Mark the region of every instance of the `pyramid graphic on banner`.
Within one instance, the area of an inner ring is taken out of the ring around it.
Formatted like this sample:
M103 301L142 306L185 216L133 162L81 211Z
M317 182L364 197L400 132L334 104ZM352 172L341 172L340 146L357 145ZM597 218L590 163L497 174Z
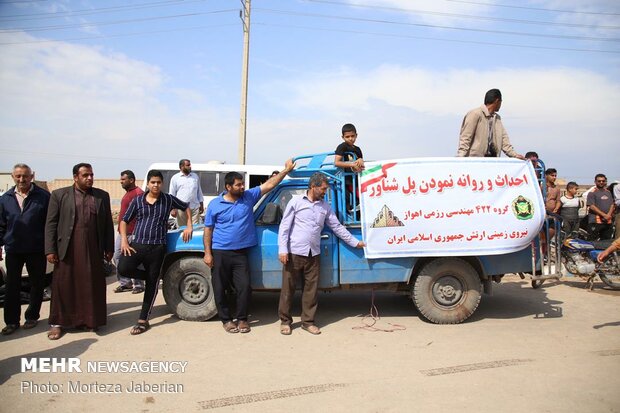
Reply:
M393 213L388 207L387 205L384 205L373 222L370 227L373 228L389 227L393 227L404 226L404 225Z

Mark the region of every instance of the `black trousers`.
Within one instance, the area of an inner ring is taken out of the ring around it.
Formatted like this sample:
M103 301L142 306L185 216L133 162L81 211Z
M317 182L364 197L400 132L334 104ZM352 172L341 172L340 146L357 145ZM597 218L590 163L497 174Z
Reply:
M212 276L212 280L216 304L220 320L224 323L232 320L226 295L226 288L231 285L235 288L237 296L236 301L236 320L247 320L249 304L251 296L251 292L250 277L248 267L247 249L237 250L214 250L212 252L214 260L214 264Z
M154 304L157 295L159 283L161 267L166 253L166 244L153 245L132 243L131 247L137 251L130 256L120 256L118 272L121 274L130 274L133 278L145 281L145 290L139 320L148 320ZM146 270L137 268L142 264Z
M591 239L592 240L603 240L612 239L613 232L614 228L612 224L605 224L589 223L588 227Z
M46 256L42 253L6 253L6 267L7 271L6 286L6 296L4 306L4 318L5 324L20 324L21 308L21 301L20 297L23 265L25 265L29 276L30 286L30 300L29 305L25 313L25 320L38 320L40 316L40 310L42 302L44 287L44 277L46 269Z

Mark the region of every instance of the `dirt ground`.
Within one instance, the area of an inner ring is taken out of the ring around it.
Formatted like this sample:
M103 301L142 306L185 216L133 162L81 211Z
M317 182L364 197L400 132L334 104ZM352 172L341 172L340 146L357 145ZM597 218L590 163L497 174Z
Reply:
M43 318L36 328L0 337L0 412L98 412L263 411L398 412L402 411L529 412L620 412L620 291L606 291L600 281L593 292L584 291L582 281L547 282L541 289L533 290L528 283L510 275L500 284L494 284L493 296L483 296L479 309L470 320L460 325L442 326L429 324L418 318L409 297L385 292L376 292L374 302L381 318L375 326L385 329L403 326L399 331L388 332L359 329L371 305L371 292L336 292L320 294L317 322L324 333L315 337L295 326L292 336L279 335L277 315L278 293L254 293L252 303L251 334L227 334L216 319L204 323L180 321L169 313L160 293L153 315L151 331L139 336L130 336L128 331L137 318L142 295L112 293L115 282L108 280L108 325L96 333L70 331L57 342L46 339L48 303L43 303ZM22 360L42 357L78 358L82 372L22 372ZM113 373L86 367L123 361L133 369L150 370ZM184 362L184 372L155 372L152 368L170 362Z

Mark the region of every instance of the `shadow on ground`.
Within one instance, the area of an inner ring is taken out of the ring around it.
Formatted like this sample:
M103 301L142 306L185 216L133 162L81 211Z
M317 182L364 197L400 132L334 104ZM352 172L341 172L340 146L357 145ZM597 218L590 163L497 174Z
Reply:
M483 295L478 309L467 322L474 322L486 319L512 319L526 317L541 319L562 317L562 302L549 298L546 288L532 289L527 281L519 282L509 282L493 285L493 295ZM316 321L319 326L325 326L339 321L346 318L366 315L370 313L373 303L381 317L417 317L418 313L408 295L403 293L380 291L374 292L374 299L371 291L333 291L319 293L319 302ZM252 309L251 320L255 326L275 323L279 320L277 312L279 293L275 292L254 292L252 299ZM295 322L299 322L301 293L296 291L292 313Z
M8 358L0 361L0 385L7 381L13 375L21 372L21 358L38 358L42 357L53 358L73 358L85 353L92 344L98 341L97 339L89 338L68 342L52 349L47 349L42 351L25 354Z

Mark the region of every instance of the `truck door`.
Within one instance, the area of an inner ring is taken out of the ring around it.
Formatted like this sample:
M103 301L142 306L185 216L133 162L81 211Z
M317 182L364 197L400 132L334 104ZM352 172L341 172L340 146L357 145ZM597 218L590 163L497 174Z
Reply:
M338 240L335 234L326 226L325 226L321 232L321 241L320 245L321 249L320 268L320 273L319 288L332 288L338 286ZM336 208L333 188L331 185L325 197L325 201L332 206L332 210Z
M278 250L277 239L279 227L279 223L264 222L263 215L266 208L260 208L254 213L258 214L256 224L259 245L250 249L249 253L251 282L253 289L281 289L281 277L282 265L278 259ZM321 234L320 276L319 283L319 288L331 288L338 285L337 262L338 256L336 236L326 227ZM304 196L307 188L284 186L275 189L273 193L269 195L268 203L275 204L283 213L292 197L297 195ZM331 187L325 198L326 202L331 203L334 198L333 190ZM299 288L302 283L298 283Z

